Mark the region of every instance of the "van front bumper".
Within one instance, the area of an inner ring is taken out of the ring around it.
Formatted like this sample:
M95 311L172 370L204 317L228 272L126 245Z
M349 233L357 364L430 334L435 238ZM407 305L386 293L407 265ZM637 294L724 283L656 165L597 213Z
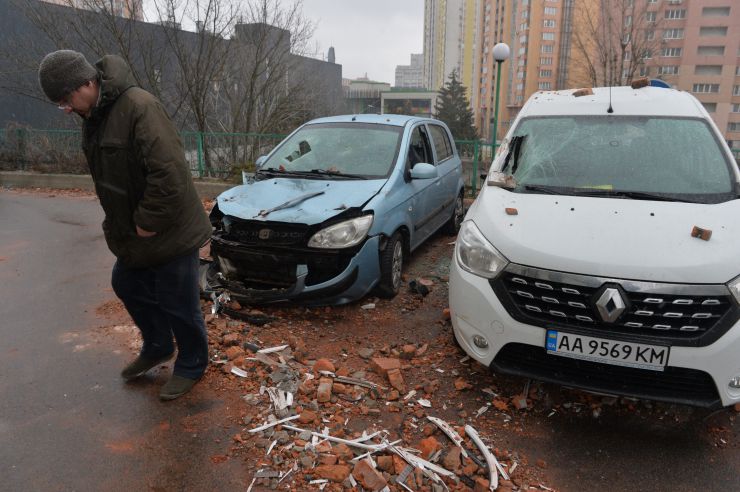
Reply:
M671 345L668 365L663 372L632 368L549 355L545 349L546 328L517 321L509 314L488 280L471 274L461 269L453 258L450 275L450 299L451 319L455 337L466 353L479 362L497 372L518 375L596 392L708 407L728 406L740 402L740 389L729 385L740 373L740 322L736 321L717 339L709 344L701 346ZM609 333L604 331L602 338L609 338ZM554 322L552 329L561 329Z

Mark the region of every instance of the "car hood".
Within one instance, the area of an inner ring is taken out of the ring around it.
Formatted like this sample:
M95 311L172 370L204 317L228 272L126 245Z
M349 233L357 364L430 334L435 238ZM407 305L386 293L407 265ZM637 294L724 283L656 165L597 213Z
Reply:
M219 210L224 214L244 219L308 224L309 225L320 223L340 213L345 209L364 206L382 187L387 180L345 180L278 178L272 178L241 185L224 192L217 197Z
M512 262L528 266L587 275L658 282L699 283L725 283L740 274L740 218L740 199L712 205L673 202L513 193L503 189L490 187L484 190L466 217L472 219L490 242ZM712 230L711 238L707 241L692 237L691 233L694 226ZM517 208L517 215L507 215L505 208Z

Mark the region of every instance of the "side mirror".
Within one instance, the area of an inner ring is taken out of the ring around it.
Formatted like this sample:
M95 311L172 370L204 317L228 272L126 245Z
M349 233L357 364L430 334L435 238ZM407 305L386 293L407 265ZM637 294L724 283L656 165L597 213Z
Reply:
M256 161L255 162L255 168L258 169L264 164L267 159L267 156L263 155L263 156L258 157Z
M429 179L436 178L438 175L437 168L431 164L427 163L418 163L411 169L411 179Z

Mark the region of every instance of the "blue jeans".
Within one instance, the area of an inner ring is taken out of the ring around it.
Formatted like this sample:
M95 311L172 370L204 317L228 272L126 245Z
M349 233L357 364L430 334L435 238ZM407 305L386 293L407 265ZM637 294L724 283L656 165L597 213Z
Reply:
M206 370L208 359L208 345L206 329L200 306L198 278L199 262L198 249L191 253L178 257L158 266L139 269L129 268L119 261L115 263L112 273L112 286L141 332L144 344L140 355L150 358L159 358L174 353L173 335L177 344L178 352L173 374L192 379L199 379Z

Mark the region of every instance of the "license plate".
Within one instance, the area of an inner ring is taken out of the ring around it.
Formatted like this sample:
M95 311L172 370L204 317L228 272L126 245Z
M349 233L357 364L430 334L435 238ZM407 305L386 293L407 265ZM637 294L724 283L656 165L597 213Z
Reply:
M547 330L546 349L548 353L555 355L615 365L658 371L663 371L668 362L669 352L669 347L642 344L604 339L569 333L565 333L553 330Z

